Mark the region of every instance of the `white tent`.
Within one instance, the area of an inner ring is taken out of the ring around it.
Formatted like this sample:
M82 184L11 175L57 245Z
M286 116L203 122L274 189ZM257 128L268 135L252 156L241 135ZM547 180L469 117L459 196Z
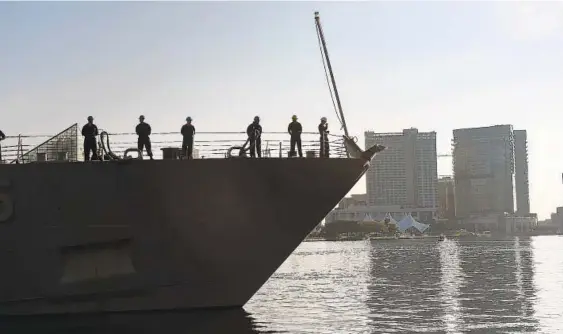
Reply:
M374 220L371 216L370 213L366 213L363 219L362 218L362 222L374 222Z
M401 232L403 232L412 227L416 228L419 232L423 233L429 226L430 225L420 223L415 220L409 213L408 215L403 218L398 224L398 227Z
M388 218L388 223L398 225L397 221L394 219L390 213L386 213L381 221L384 223Z

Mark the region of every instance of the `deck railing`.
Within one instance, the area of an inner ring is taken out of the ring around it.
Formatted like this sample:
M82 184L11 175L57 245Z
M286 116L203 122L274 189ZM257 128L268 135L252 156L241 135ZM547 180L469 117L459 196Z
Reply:
M83 146L83 137L72 127L55 137L47 135L28 135L8 136L5 140L0 142L1 148L1 159L4 163L44 161L58 160L71 161L84 161ZM230 148L236 146L242 146L247 140L246 132L197 132L194 138L194 158L225 158ZM289 157L290 145L290 136L284 132L264 132L262 136L261 148L263 157L279 158L278 157ZM152 151L155 159L161 159L163 155L162 148L180 148L182 144L182 136L176 132L161 132L151 134ZM133 133L109 133L109 142L111 151L122 158L126 149L137 148L137 135ZM318 157L320 149L320 135L315 132L305 132L301 135L303 156L307 156L307 152L315 152L308 154ZM341 135L335 135L329 134L330 157L346 158L346 153ZM147 153L143 150L143 158L147 159ZM233 150L232 155L238 155L238 150Z

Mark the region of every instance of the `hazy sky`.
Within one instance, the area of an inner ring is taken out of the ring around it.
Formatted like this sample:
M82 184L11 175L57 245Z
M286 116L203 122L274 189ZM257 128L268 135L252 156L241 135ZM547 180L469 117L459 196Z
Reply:
M261 116L265 131L284 131L292 113L298 114L306 131L314 131L320 116L328 116L330 124L336 124L322 69L312 13L319 9L350 132L363 140L363 131L394 132L411 126L423 131L438 131L438 152L449 153L452 129L506 123L529 130L531 209L544 217L563 203L561 131L563 96L563 3L557 2L343 2L339 3L273 2L142 3L116 2L0 2L0 126L5 133L55 133L73 122L82 123L87 115L94 115L97 123L114 132L131 131L139 114L143 113L156 131L176 131L186 115L194 118L199 131L241 131L257 113ZM439 174L451 174L451 160L441 158L439 162ZM353 191L363 192L366 184L362 181Z

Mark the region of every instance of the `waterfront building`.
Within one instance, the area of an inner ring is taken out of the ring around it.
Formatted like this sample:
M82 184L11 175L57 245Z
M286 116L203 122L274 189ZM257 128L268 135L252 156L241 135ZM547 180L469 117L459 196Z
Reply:
M438 208L437 193L437 165L436 132L420 132L415 127L395 133L376 133L371 131L365 132L365 146L370 147L376 144L383 145L387 148L372 161L372 167L366 172L367 205L372 207L379 206L387 206L398 207L405 211L419 212L423 217L417 217L418 220L428 221L433 219Z

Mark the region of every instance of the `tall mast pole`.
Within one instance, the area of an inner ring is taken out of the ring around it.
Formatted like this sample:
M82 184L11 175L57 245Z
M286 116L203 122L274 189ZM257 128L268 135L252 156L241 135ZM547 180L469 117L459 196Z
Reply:
M344 130L345 136L349 138L349 135L347 127L342 108L341 103L336 84L332 68L330 61L328 52L324 36L322 28L320 21L319 12L315 12L315 21L317 29L321 42L330 76L339 112L342 124Z

